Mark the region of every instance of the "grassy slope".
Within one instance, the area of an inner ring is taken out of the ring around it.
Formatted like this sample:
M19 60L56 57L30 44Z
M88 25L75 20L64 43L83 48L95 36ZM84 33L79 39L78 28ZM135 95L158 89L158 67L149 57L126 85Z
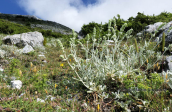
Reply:
M47 63L43 63L37 56L39 51L36 51L27 55L21 55L17 56L13 54L13 51L8 53L16 59L11 60L9 57L4 58L10 62L10 64L4 67L5 71L1 74L0 79L0 92L1 90L0 96L1 100L0 101L0 110L4 109L8 110L35 111L53 111L57 110L57 105L60 110L67 109L67 111L84 111L84 108L80 106L85 102L90 105L91 109L90 111L94 111L94 109L97 109L97 105L91 105L94 104L93 100L93 96L90 94L86 94L86 89L81 83L77 81L72 79L72 77L76 77L75 74L68 65L67 62L61 60L59 56L63 53L58 46L54 47L46 46L46 55L45 53ZM169 96L162 92L162 93L157 96L154 94L150 94L148 98L145 99L152 102L148 109L157 111L165 107L169 106ZM11 78L13 75L23 82L23 87L19 90L14 90L10 88L5 87L6 85L10 85ZM57 98L54 101L48 100L48 102L44 103L37 102L37 98L45 99L47 95L51 95ZM112 112L115 108L118 111L123 111L114 101L110 103L107 99L106 104L109 102L109 106ZM67 101L73 98L79 100L71 102ZM132 45L134 41L130 40L127 45ZM22 93L26 93L20 98L16 98ZM66 48L65 51L70 52L69 48ZM152 42L152 46L148 47L151 49L154 46ZM51 42L48 38L47 43ZM142 42L140 47L145 44ZM23 72L20 75L20 69ZM138 101L133 101L134 103L138 103ZM33 66L30 65L31 61L33 64ZM46 84L47 80L50 84ZM2 35L1 38L5 36L6 35ZM78 55L84 55L79 53ZM41 66L42 63L45 66ZM34 72L34 68L37 70ZM110 86L113 88L116 86ZM165 99L165 101L162 100ZM99 101L100 103L100 98Z

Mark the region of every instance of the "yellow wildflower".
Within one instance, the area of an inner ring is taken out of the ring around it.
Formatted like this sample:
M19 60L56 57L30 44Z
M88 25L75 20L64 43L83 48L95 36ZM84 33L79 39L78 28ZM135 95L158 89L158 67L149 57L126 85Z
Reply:
M147 58L147 62L148 64L148 60Z
M168 80L165 82L169 82L169 80Z
M67 89L67 86L64 88Z
M37 94L37 91L35 91L35 94Z
M157 66L158 68L158 64L157 62Z
M55 88L59 85L55 84Z
M71 62L71 58L69 61Z
M61 63L60 66L63 67L64 65L65 64Z
M97 108L98 112L100 108L99 104L98 103Z

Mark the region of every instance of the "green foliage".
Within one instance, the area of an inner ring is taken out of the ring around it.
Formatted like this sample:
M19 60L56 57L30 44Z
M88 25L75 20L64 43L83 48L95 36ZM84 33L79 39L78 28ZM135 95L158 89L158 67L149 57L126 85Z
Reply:
M12 74L13 73L15 68L17 68L18 65L20 65L20 60L19 60L15 58L14 57L11 61L10 66L10 74Z
M162 84L164 81L162 77L157 73L152 73L150 74L151 80L148 84L150 84L152 89L159 89Z
M30 27L32 25L30 24L32 23L28 22L24 25Z
M47 40L47 38L44 38L43 45L46 46Z
M82 33L85 35L93 33L93 29L95 26L96 29L100 28L101 25L97 23L93 22L91 22L87 25L84 24L82 27Z
M137 54L138 52L137 40L135 38L135 45Z
M0 19L0 33L9 34L14 34L23 33L31 31L30 29L22 25L21 25L7 21L6 20Z
M172 13L163 12L156 16L152 15L153 16L149 15L146 15L143 13L138 12L136 17L129 17L129 19L127 20L123 20L118 13L116 20L116 26L112 23L112 27L114 28L115 26L117 28L117 30L116 34L118 35L118 32L124 23L127 23L128 25L126 29L125 28L125 32L132 28L133 30L132 34L135 35L139 32L143 30L145 27L145 26L156 23L157 22L168 22L172 21ZM86 25L84 24L81 30L85 36L87 34L92 34L93 32L93 28L99 29L101 25L102 24L100 24L93 22ZM108 23L106 23L102 25L102 29L103 28L101 33L99 37L105 36L106 33L107 35L108 29ZM145 35L142 36L146 37L149 35L149 34Z
M37 89L38 91L46 88L47 86L47 80L48 82L47 76L48 78L47 74L42 74L38 73L33 75L32 76L32 77L29 82L30 84L31 82L34 86L36 91Z
M32 57L37 55L38 54L34 51L30 51L32 52L28 52L27 55L32 56Z
M48 37L52 36L52 31L50 30L41 30L41 33L45 36L47 37L50 36Z
M15 77L20 77L20 69L15 69L14 67L13 73Z
M164 51L165 43L165 33L163 31L162 42L162 53Z
M12 94L13 92L11 89L7 88L0 88L1 92L3 92L3 94L1 94L1 97L6 97Z
M122 76L123 78L123 83L127 89L131 89L131 91L133 87L139 88L138 89L140 98L141 97L142 97L146 95L148 95L148 93L152 94L155 92L153 91L158 91L163 83L164 81L162 77L161 78L160 74L156 73L151 73L149 77L150 77L149 80L146 76L142 75L132 75L132 77L126 76Z
M50 30L40 30L43 35L44 35L44 39L43 44L45 46L47 42L47 39L45 38L61 38L63 40L64 44L65 47L69 47L70 43L69 45L70 37L71 39L72 35L65 35L60 33L54 32L53 32Z

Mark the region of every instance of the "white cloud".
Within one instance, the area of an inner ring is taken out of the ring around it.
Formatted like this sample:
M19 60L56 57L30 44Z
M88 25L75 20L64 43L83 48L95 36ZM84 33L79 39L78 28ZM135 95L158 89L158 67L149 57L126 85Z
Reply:
M90 4L87 6L81 1L83 0L19 0L19 2L20 6L24 8L24 10L26 10L28 14L36 16L46 20L55 21L66 26L75 30L75 31L79 31L83 25L93 21L97 23L103 23L108 22L109 19L111 19L118 14L120 14L123 19L127 20L131 16L135 17L136 16L138 12L144 13L146 15L153 15L153 14L157 15L164 11L171 12L172 12L172 6L171 8L172 0L97 0L95 4Z

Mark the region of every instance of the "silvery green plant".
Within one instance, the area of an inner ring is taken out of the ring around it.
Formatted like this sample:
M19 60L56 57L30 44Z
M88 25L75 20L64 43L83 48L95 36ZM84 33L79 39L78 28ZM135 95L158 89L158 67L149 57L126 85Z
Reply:
M150 41L148 42L145 41L145 45L141 48L140 47L139 52L136 52L134 45L129 46L125 43L121 48L120 46L122 41L125 37L127 40L132 37L131 32L132 34L132 29L128 30L125 34L124 31L125 27L127 27L127 23L124 24L121 28L117 36L116 32L117 32L116 22L115 17L113 20L109 20L108 29L108 34L107 34L103 37L103 41L100 45L100 41L96 42L98 41L95 39L96 34L96 30L94 27L93 35L91 38L93 42L91 47L93 48L89 49L89 40L90 36L88 35L87 34L88 39L85 46L80 41L76 41L81 45L81 47L85 52L86 59L85 60L77 56L77 47L75 42L76 38L76 34L73 30L73 38L71 38L70 43L71 46L70 51L71 54L67 56L63 45L59 39L58 42L59 45L63 51L64 55L61 55L62 58L67 61L70 66L75 72L77 76L78 77L73 79L80 81L81 81L83 85L89 89L88 93L97 92L100 98L104 98L108 96L106 93L106 85L104 85L104 81L106 81L107 75L108 77L110 73L110 77L115 81L117 76L123 82L122 75L133 74L135 74L137 71L140 75L141 72L139 68L144 64L149 57L149 56L154 55L155 52L152 50L146 50L149 45ZM108 47L109 45L109 39L112 39L114 42L114 46L116 47ZM75 63L70 63L69 60L70 57L74 57ZM161 59L160 53L156 53L157 60ZM97 47L95 50L95 45L103 47L102 48L101 52ZM141 66L137 68L134 66L139 63L139 59L140 61ZM148 69L152 67L152 65L148 63L147 68ZM113 22L115 27L112 27L111 24ZM152 37L156 36L152 33ZM157 42L157 46L159 43L161 42ZM165 51L167 50L166 48Z
M167 70L166 72L164 71L160 74L163 76L164 80L164 82L168 84L172 90L172 71Z
M172 52L172 44L170 44L169 47L169 51Z
M14 52L15 55L18 56L22 54L22 50L17 48L16 46L4 45L4 44L0 46L0 50L1 49L5 51L4 54L5 52L4 57L7 56L11 55L9 54L13 52Z
M57 39L53 38L47 38L47 42L46 46L51 47L56 47L57 45Z
M4 58L4 57L6 53L5 51L0 49L0 58Z

